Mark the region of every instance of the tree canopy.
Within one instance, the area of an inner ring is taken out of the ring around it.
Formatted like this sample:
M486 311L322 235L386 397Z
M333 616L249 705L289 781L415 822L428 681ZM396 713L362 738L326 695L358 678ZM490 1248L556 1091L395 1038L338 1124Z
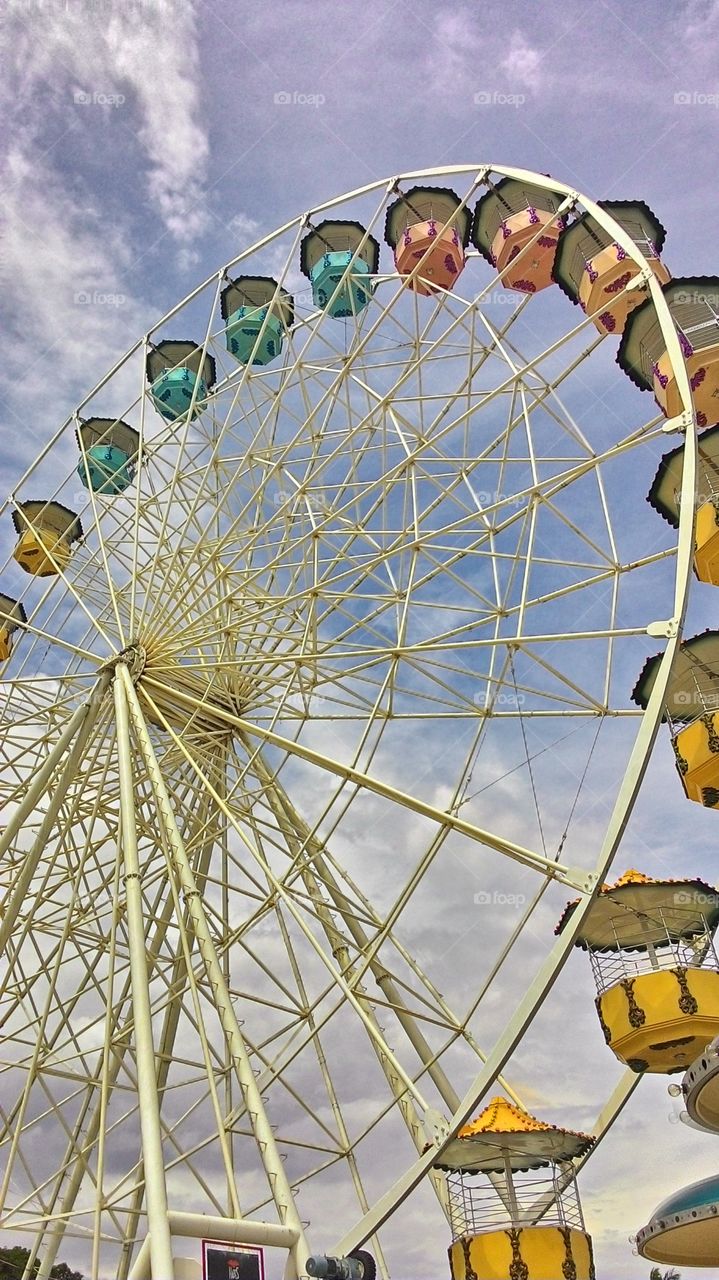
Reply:
M21 1246L14 1246L6 1248L0 1248L0 1280L21 1280L31 1251ZM60 1262L53 1267L50 1273L51 1280L85 1280L79 1272L72 1270L65 1262ZM39 1268L39 1261L36 1261L33 1268L35 1274Z

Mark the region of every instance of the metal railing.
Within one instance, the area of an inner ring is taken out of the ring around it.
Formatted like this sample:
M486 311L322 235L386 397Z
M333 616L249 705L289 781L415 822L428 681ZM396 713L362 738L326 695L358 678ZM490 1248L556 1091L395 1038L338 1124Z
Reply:
M497 1189L482 1175L454 1173L448 1176L451 1227L453 1239L498 1229L538 1225L570 1227L584 1231L584 1222L572 1164L561 1163L539 1170L512 1173L510 1180L504 1175L497 1175Z
M706 928L689 937L678 937L676 913L672 913L671 922L665 922L660 911L647 916L647 942L639 950L622 950L618 937L615 949L603 951L590 951L590 959L598 993L602 993L623 980L635 978L654 971L665 971L677 969L705 969L719 971L719 960L713 938L713 929Z

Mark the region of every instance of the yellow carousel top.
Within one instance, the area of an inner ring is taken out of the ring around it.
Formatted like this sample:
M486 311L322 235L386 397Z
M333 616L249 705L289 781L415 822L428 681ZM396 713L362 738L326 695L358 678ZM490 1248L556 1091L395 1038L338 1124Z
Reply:
M506 1172L507 1167L515 1171L538 1168L557 1162L570 1160L584 1153L596 1141L593 1137L551 1125L520 1109L501 1096L496 1096L482 1113L458 1131L457 1135L444 1151L434 1167L450 1172L475 1173Z
M472 1137L480 1133L524 1133L550 1130L552 1126L523 1111L503 1097L497 1095L489 1104L482 1113L458 1131L458 1138Z
M714 927L719 919L719 890L699 879L681 878L654 879L634 869L629 869L613 884L603 884L584 922L575 944L589 951L641 950L702 934ZM555 929L556 935L563 931L581 900L577 899L567 905Z

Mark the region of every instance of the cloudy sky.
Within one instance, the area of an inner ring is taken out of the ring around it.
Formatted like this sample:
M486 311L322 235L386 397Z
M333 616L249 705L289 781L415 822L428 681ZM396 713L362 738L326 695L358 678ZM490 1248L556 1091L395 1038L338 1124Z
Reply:
M4 62L0 274L4 356L0 370L0 469L5 492L85 392L158 316L247 243L322 200L394 173L457 163L517 165L553 175L595 198L644 198L668 228L668 257L675 275L717 272L719 261L713 232L719 116L719 4L714 0L566 3L559 6L511 0L453 4L378 0L290 0L279 6L250 5L236 0L0 0L0 45ZM632 1256L626 1237L674 1186L717 1167L713 1141L670 1123L666 1082L654 1080L625 1113L584 1176L586 1213L596 1237L601 1280L640 1280L649 1267ZM698 870L712 879L713 816L697 811L663 838L661 855L670 858L672 838L696 843ZM659 837L653 799L672 774L668 761L638 810L637 829L645 846ZM561 1080L562 1093L591 1123L590 1066L578 1080ZM591 1014L591 985L577 958L559 994L580 983ZM435 1270L443 1255L433 1239L427 1250ZM553 1094L546 1081L536 1088L542 1102ZM643 1150L638 1191L637 1147Z

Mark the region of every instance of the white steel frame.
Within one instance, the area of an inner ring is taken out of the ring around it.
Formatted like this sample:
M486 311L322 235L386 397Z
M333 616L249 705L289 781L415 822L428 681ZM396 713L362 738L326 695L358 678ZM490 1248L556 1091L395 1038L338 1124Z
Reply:
M111 1263L118 1280L173 1280L172 1235L208 1235L287 1249L287 1280L304 1275L309 1246L297 1189L343 1164L359 1208L359 1220L336 1231L334 1213L312 1224L312 1247L342 1254L366 1244L389 1274L378 1233L424 1178L449 1217L446 1179L432 1164L496 1081L520 1103L504 1068L548 997L621 841L649 761L686 609L692 562L696 443L689 384L674 324L648 261L604 210L565 184L516 169L484 165L431 170L371 184L309 212L256 243L184 299L107 374L22 476L0 518L33 487L73 507L72 480L55 481L74 426L117 386L137 393L123 412L142 433L135 485L113 501L83 491L86 542L53 581L24 584L27 620L0 688L5 747L0 792L11 815L0 837L2 889L0 1002L9 1030L0 1068L3 1227L29 1233L41 1280L46 1280L65 1240L84 1239L93 1280ZM416 181L459 183L470 207L488 183L505 174L559 194L562 212L588 210L640 268L633 283L653 298L685 409L677 420L654 420L597 449L589 443L562 398L601 342L586 317L560 334L525 358L520 335L527 299L499 326L484 307L498 277L473 293L420 298L380 274L374 301L352 329L311 309L296 320L279 368L240 368L225 356L208 414L160 424L144 387L144 352L178 323L193 327L204 352L223 353L217 302L224 280L261 261L293 293L299 241L326 213L357 217L380 239L385 205ZM480 747L502 724L521 734L535 791L525 724L574 724L610 718L636 731L603 837L580 865L508 835L469 816ZM460 839L533 878L530 902L464 1014L453 1011L403 940L403 926L419 888L448 840ZM663 432L682 432L686 443L677 544L621 563L603 471ZM368 798L424 825L423 850L389 906L377 907L338 854L348 819ZM489 1050L478 1045L474 1012L555 880L580 891L580 904ZM445 804L383 776L386 727L408 724L428 735L471 725L465 762ZM330 1041L350 1013L385 1080L386 1096L367 1124L350 1121ZM643 716L616 702L615 654L648 634L666 641L657 679ZM400 1118L416 1154L383 1191L368 1191L361 1157L386 1116ZM663 567L667 605L661 619L644 599L631 626L618 622L623 581ZM568 595L611 587L606 623L567 630L561 612ZM268 1190L245 1212L239 1141L252 1144ZM604 645L600 692L563 655L570 645ZM590 532L560 504L590 477L598 528ZM628 1074L599 1112L595 1134L605 1135L637 1082ZM266 1095L292 1104L316 1136L274 1124ZM207 1206L199 1215L171 1203L179 1170ZM563 435L567 456L541 454L540 409ZM64 1150L48 1145L46 1179L38 1180L35 1144L59 1120ZM546 550L545 512L584 552ZM576 576L575 584L536 589L534 575L560 564ZM113 1143L123 1131L138 1145L113 1182ZM238 987L237 958L251 955L259 987L249 992ZM252 1007L266 1011L266 1043L242 1025ZM192 1140L192 1116L210 1116L214 1137ZM469 433L486 420L495 434L472 452ZM457 1088L456 1046L476 1064ZM331 791L326 804L306 794L310 775ZM309 1053L325 1099L321 1106L309 1090ZM266 920L274 923L264 958L255 945ZM485 702L472 708L470 681L482 683ZM383 1025L388 1014L402 1034L397 1048ZM479 486L488 470L500 488L485 496ZM173 1101L195 1090L186 1114ZM277 1222L257 1220L266 1204Z

